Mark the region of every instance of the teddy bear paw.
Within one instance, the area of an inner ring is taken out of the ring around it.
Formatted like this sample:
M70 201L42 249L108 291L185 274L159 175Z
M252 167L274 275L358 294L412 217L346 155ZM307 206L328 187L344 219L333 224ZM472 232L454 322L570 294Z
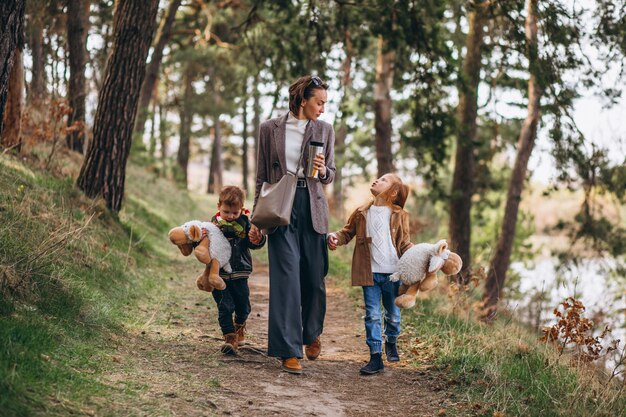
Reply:
M218 275L212 273L209 277L209 282L215 289L220 290L220 291L225 289L226 288L226 284L222 278Z
M208 292L212 292L214 288L213 287L208 281L204 275L199 275L196 281L196 284L199 290L200 290Z
M401 295L395 299L395 303L398 307L403 308L412 308L415 304L415 297L414 297L407 295Z

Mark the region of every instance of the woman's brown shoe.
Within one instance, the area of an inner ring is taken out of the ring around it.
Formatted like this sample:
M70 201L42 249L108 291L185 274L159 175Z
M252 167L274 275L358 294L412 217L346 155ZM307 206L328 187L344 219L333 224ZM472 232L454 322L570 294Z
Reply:
M322 348L320 337L318 336L310 345L306 345L305 348L305 352L307 359L312 360L313 360L317 359L321 352L321 346Z
M302 372L302 367L298 358L294 357L290 358L282 359L282 370L289 373L294 374L301 374Z

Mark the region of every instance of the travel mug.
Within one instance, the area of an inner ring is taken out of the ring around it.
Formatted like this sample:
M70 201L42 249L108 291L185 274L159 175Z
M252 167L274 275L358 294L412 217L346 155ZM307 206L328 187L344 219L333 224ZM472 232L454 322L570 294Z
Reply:
M308 166L306 176L313 178L318 178L319 174L313 163L315 156L323 153L323 143L319 142L312 141L309 146L308 151Z

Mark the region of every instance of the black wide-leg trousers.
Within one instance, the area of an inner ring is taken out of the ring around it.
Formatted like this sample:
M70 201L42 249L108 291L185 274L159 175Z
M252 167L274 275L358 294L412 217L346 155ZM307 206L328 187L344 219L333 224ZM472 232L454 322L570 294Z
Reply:
M268 355L282 358L303 357L303 345L311 344L322 332L326 308L326 292L324 279L328 271L328 252L325 234L320 234L315 231L312 224L309 194L307 188L297 188L292 211L290 224L276 229L268 238L270 290L269 304L268 343Z

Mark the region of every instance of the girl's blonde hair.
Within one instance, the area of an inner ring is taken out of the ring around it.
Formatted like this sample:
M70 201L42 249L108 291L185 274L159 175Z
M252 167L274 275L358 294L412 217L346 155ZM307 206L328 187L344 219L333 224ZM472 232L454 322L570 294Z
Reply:
M393 181L389 187L380 193L378 197L382 198L384 201L390 205L396 205L402 208L404 208L410 189L407 185L403 183L402 179L396 174L390 173L389 175L393 177Z

